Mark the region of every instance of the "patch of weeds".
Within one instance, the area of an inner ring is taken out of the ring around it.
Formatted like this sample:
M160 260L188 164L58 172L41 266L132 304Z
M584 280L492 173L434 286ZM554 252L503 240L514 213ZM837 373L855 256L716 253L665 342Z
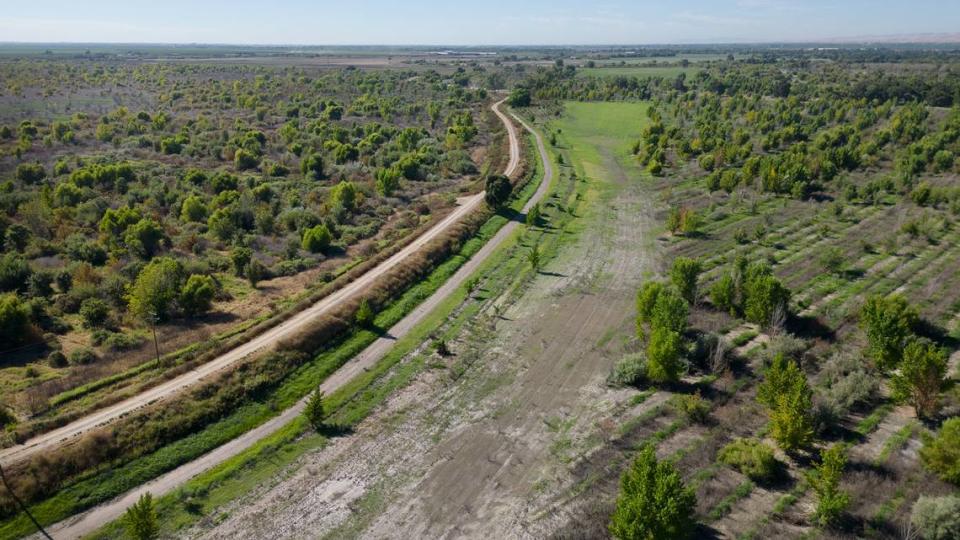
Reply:
M873 411L871 414L860 421L855 428L855 432L862 436L865 436L875 430L883 420L894 408L892 404L884 404Z
M711 521L715 521L730 513L734 504L750 495L756 485L750 480L747 480L738 485L736 489L717 504L710 512L708 516Z
M918 426L916 422L910 422L898 431L886 441L879 456L875 459L875 464L879 465L885 463L889 458L891 454L904 446L913 436Z

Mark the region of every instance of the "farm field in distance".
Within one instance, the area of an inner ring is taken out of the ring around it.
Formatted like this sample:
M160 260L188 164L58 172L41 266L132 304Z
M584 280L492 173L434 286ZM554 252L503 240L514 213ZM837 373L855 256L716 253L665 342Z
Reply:
M705 44L701 45L439 46L0 43L0 539L34 538L40 528L55 538L513 538L960 539L960 104L960 46L944 41ZM689 13L663 23L673 29L710 19Z

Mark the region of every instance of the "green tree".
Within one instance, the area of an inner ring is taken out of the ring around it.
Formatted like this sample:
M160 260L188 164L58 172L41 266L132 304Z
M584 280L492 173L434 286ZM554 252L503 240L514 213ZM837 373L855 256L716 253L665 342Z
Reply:
M752 278L748 277L744 289L744 311L746 318L750 321L764 326L768 326L775 323L775 318L779 315L786 316L790 293L788 289L775 277L771 275L757 275Z
M785 393L801 379L805 377L796 362L779 352L773 358L770 366L765 370L763 381L758 385L756 397L757 401L769 409L775 408L778 398Z
M302 248L312 253L317 253L326 250L330 245L332 241L332 234L325 224L320 224L304 231L302 242Z
M699 261L685 257L677 257L674 261L670 273L670 277L671 281L686 301L692 304L696 303L697 297L697 287L699 275L702 270L702 266Z
M621 487L609 527L610 532L614 537L624 540L688 539L693 533L696 525L694 518L696 499L694 491L684 485L680 475L670 462L658 462L652 446L646 446L621 477Z
M757 400L768 408L770 420L771 436L784 451L791 452L805 448L813 441L812 391L805 375L794 361L779 354L765 374L763 383L758 387Z
M491 175L487 177L485 184L485 200L491 208L497 209L503 206L509 199L512 190L512 186L509 179L505 176L501 175Z
M658 298L665 288L664 283L653 281L646 281L638 291L636 300L638 329L641 323L649 323L651 319Z
M244 276L248 265L252 258L253 253L251 249L246 247L234 247L230 253L230 257L236 276Z
M307 420L317 432L323 429L326 417L326 413L324 401L324 395L318 386L310 396L307 402L304 410L304 414Z
M351 213L356 207L358 196L358 191L356 187L352 182L346 181L341 181L330 191L330 205L335 208L340 206Z
M301 161L301 172L307 177L316 180L324 179L324 165L322 155L314 153L304 157Z
M960 486L960 417L953 417L945 420L936 436L925 438L924 445L919 452L925 466L939 476L943 480Z
M372 327L375 316L374 311L367 298L361 299L361 301L355 316L356 324L361 327L367 328Z
M947 353L942 349L926 339L911 339L904 350L899 372L892 377L893 396L897 399L908 403L913 406L918 417L931 419L939 410L939 397L944 386L948 363Z
M684 368L682 360L682 339L679 333L668 328L662 327L654 327L651 332L649 341L647 345L647 377L653 381L661 383L668 382L676 382L682 373Z
M525 225L532 227L538 225L540 221L541 215L541 209L539 203L535 203L528 211L525 217Z
M0 292L15 291L26 292L28 281L32 273L32 270L24 257L16 253L7 253L0 257Z
M155 255L166 238L164 231L158 223L151 219L144 218L129 227L124 236L124 242L131 253L145 259L149 259Z
M885 370L894 369L899 361L901 352L911 337L919 319L918 311L909 305L904 297L897 295L886 297L879 295L872 295L866 301L860 312L860 324L867 334L868 342L868 353L874 360L878 368Z
M152 540L159 537L160 529L157 515L153 500L152 494L148 492L140 496L139 501L128 508L123 518L123 522L125 526L128 536L133 540Z
M179 295L183 278L183 268L179 262L169 257L159 257L149 262L139 273L128 294L128 303L132 313L147 321L160 321L167 318L174 303Z
M46 178L47 174L42 165L38 162L32 163L22 163L17 166L15 174L16 179L25 184L35 184Z
M734 278L730 273L725 273L710 286L710 298L715 307L735 315L737 311L736 292L736 283Z
M516 87L510 94L507 101L510 106L515 107L528 107L531 103L531 95L529 89L522 87Z
M400 186L401 173L396 169L391 167L378 169L375 176L377 191L383 196L388 197L392 195Z
M16 345L23 342L28 334L30 321L29 312L27 308L16 294L12 293L0 294L0 342L5 346Z
M192 274L187 279L180 293L179 304L185 313L190 316L196 316L205 313L211 309L213 299L216 293L216 284L213 278L208 275Z
M808 474L808 481L813 488L818 498L815 517L819 524L823 526L835 525L850 503L849 494L840 489L839 485L847 460L846 449L843 444L836 444L821 452L821 462L816 466L814 474Z
M248 281L252 287L256 288L259 282L269 276L269 270L258 260L252 259L247 266L246 275Z
M665 287L657 296L650 318L651 329L666 329L679 334L686 329L689 312L689 307L687 303L675 289L671 287Z
M209 231L218 239L225 241L230 239L237 231L237 226L234 214L229 208L219 208L212 213L207 221Z

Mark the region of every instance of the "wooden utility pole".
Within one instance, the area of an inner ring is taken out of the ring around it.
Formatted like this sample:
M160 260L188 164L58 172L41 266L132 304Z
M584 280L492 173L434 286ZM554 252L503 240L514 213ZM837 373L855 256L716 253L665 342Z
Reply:
M17 505L28 517L42 535L49 540L53 540L51 536L47 533L36 519L29 511L26 506L22 501L15 493L9 484L2 466L0 464L0 477L5 487Z

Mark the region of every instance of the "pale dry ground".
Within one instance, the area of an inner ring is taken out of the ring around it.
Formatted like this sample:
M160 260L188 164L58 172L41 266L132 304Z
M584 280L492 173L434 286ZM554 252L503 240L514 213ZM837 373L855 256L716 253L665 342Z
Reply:
M236 455L281 428L301 414L309 397L304 398L272 419L193 461L187 463L107 503L103 504L49 527L49 532L59 538L79 538L93 532L104 524L117 518L143 494L148 492L158 496L171 491L195 476ZM385 337L379 338L324 381L319 389L329 394L374 365L387 353L395 342L410 331L463 283L512 233L519 223L510 221L446 282L426 300L391 328ZM509 160L505 172L508 176L514 174L519 166L520 148L517 127L499 110L502 101L494 105L493 110L507 128L510 146ZM525 207L526 211L545 196L552 176L552 167L544 160L546 171L540 185ZM538 149L542 157L546 155L542 140L537 136ZM482 202L483 192L479 196Z
M610 389L604 381L625 346L609 332L620 329L619 337L631 333L634 292L644 272L653 268L652 209L641 185L624 177L605 179L616 187L610 197L596 200L585 231L537 276L518 300L504 303L500 318L487 312L468 324L451 346L457 363L470 366L457 378L445 369L427 369L359 427L354 434L336 439L325 448L305 457L281 478L258 488L181 535L186 538L353 538L543 537L563 524L563 495L572 488L570 470L578 458L598 449L610 438L611 418L621 412L634 390ZM666 396L657 394L637 408L647 409L662 404Z

